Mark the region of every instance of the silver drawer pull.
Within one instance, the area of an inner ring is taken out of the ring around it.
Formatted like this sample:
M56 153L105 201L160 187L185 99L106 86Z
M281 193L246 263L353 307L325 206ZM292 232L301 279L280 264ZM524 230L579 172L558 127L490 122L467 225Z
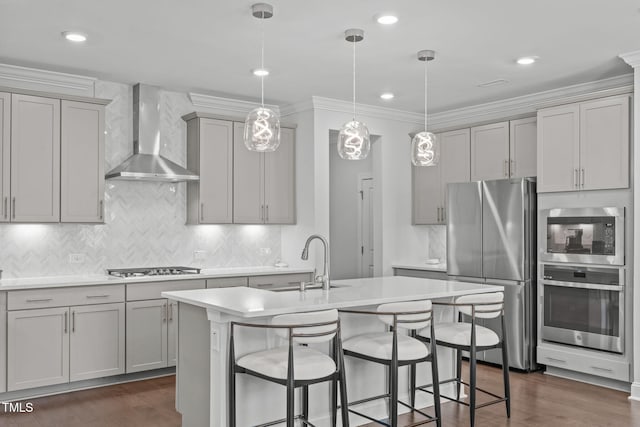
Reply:
M270 283L266 283L264 284L255 284L256 287L268 287L274 285Z
M590 366L591 368L595 370L602 371L606 372L613 373L613 370L609 368L606 368L594 366Z
M28 299L25 301L31 303L40 302L48 302L53 300L53 298L44 298L40 299Z
M551 357L546 357L546 359L549 359L547 360L563 363L567 363L566 360L559 359Z
M110 295L106 294L102 295L87 295L86 298L89 299L106 298L110 297Z

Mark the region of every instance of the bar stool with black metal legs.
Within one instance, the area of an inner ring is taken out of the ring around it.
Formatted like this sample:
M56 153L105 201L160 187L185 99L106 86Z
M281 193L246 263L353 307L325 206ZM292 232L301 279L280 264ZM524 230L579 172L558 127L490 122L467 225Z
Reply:
M456 378L441 381L440 384L456 382L456 399L443 395L441 397L470 407L470 425L473 427L475 423L475 409L505 401L507 417L510 418L510 399L509 366L507 346L507 338L505 332L504 295L501 291L496 293L471 295L458 297L454 303L434 302L434 305L454 306L458 312L458 322L435 324L435 342L439 345L456 350ZM478 351L483 351L498 348L502 349L502 364L504 388L504 397L493 393L482 389L476 385L476 355ZM476 324L477 319L490 319L501 317L501 338L496 332L490 329ZM469 383L462 381L461 376L462 351L469 352ZM476 390L492 396L496 399L478 405L476 401ZM460 400L460 388L462 384L467 385L469 389L469 403ZM431 339L434 335L426 336L426 334L416 336L422 341L434 343ZM471 323L463 322L463 315L470 317ZM422 386L415 389L421 390Z
M427 300L384 304L377 307L377 311L353 310L338 310L342 313L374 315L381 321L391 327L388 332L367 333L348 338L343 342L344 355L382 364L388 368L388 388L387 393L354 401L349 403L350 407L378 399L389 398L389 405L388 424L349 407L349 411L379 424L394 427L398 426L398 403L424 416L426 420L411 425L420 425L435 421L439 427L441 423L437 358L434 343L428 346L415 338L415 331L424 328L430 328L433 335L432 309L431 302ZM409 366L412 373L415 373L416 363L430 362L432 373L435 417L415 408L415 399L412 397L410 404L398 400L398 369L402 366ZM407 329L411 335L399 334L398 329Z
M339 382L342 420L342 426L349 427L343 355L340 334L340 321L336 310L320 311L282 315L274 317L269 325L231 322L230 331L229 376L228 386L229 427L236 427L235 375L241 373L286 386L286 418L261 424L257 427L269 426L285 422L287 427L293 427L296 419L300 419L305 425L312 425L308 420L308 389L310 385L328 381L332 381L331 418L333 427L337 421L337 390ZM234 332L236 327L269 329L288 340L288 345L246 354L236 360L234 342ZM294 395L296 388L302 388L302 414L296 417ZM331 356L308 345L331 341Z

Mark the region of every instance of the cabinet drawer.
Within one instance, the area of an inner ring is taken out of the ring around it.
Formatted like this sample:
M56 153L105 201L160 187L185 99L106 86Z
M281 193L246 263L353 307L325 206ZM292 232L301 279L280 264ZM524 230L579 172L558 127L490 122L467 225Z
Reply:
M161 293L167 291L176 291L196 289L205 289L205 280L178 280L174 281L147 282L127 284L127 301L158 299L162 298Z
M576 352L566 351L554 348L538 346L537 351L537 359L538 363L597 376L628 382L630 378L630 368L629 363L623 360L607 359L603 357L593 356Z
M426 278L444 280L448 280L447 272L443 271L423 270L412 269L398 268L394 268L394 276L404 276L422 278Z
M43 289L38 289L19 291L8 291L7 303L8 310L17 310L68 306L109 303L124 302L124 298L125 292L124 285L98 285L96 286L74 287Z
M224 278L217 278L207 279L206 284L206 288L218 288L231 287L248 286L248 277L226 277Z
M303 281L307 282L312 279L312 273L299 273L297 274L281 274L277 275L255 276L249 277L248 282L250 287L266 289L299 285L299 283Z

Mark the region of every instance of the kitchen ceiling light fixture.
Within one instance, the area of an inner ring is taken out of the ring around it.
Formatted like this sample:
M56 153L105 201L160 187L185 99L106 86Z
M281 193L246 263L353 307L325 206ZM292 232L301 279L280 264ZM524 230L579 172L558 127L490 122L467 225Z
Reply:
M418 52L417 56L419 61L425 62L425 75L424 118L425 122L424 131L418 133L412 138L411 147L411 160L413 165L418 166L434 166L438 163L439 157L439 144L436 135L427 130L427 90L428 86L427 73L427 63L435 58L435 52L431 50L423 50Z
M398 22L398 17L392 14L381 14L376 17L377 22L383 25L392 25Z
M386 100L390 100L394 98L394 94L390 92L385 92L387 93L382 93L380 96L381 99Z
M261 80L261 106L249 112L245 121L244 130L244 141L245 145L250 151L265 152L272 152L276 150L280 143L280 121L277 113L270 109L265 107L264 102L264 77L269 74L257 74ZM273 7L265 3L257 3L252 6L252 15L261 20L261 64L259 70L266 71L264 64L264 20L273 17Z
M360 29L349 29L345 31L345 40L353 44L353 119L343 125L340 131L337 144L338 154L342 159L351 160L360 160L366 158L370 150L370 138L369 131L365 124L356 120L356 57L355 49L356 43L364 40L364 31Z
M522 57L517 59L517 64L522 65L530 65L536 62L537 58L538 57L531 56L529 57Z
M87 39L87 35L79 32L71 31L65 31L61 33L64 38L69 41L77 43L85 42Z
M257 76L258 77L264 77L269 75L269 71L267 69L263 68L257 68L253 70L252 71L253 75Z

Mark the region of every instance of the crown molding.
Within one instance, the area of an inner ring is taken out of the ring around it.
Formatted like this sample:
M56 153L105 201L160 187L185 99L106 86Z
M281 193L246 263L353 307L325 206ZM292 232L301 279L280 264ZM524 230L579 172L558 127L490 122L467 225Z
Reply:
M636 68L640 66L640 50L635 51L621 54L618 56L629 65L634 68Z
M235 99L221 97L190 92L189 97L192 103L196 107L203 108L208 112L222 114L229 113L233 113L245 115L261 105L259 103ZM266 107L271 109L280 115L280 110L277 105L265 104Z
M93 97L95 93L95 86L96 78L65 73L37 69L5 64L0 64L0 86L4 86L14 88L28 90L59 93L78 96Z
M380 118L395 121L419 124L424 122L424 117L422 113L417 113L385 107L376 106L365 104L356 104L356 108L358 116L365 116L375 118ZM348 101L334 99L316 96L312 96L312 102L314 110L321 110L351 114L353 111L353 103Z
M430 129L439 131L460 126L466 126L498 120L536 114L538 109L570 103L578 102L601 97L625 94L633 92L633 73L587 83L583 83L512 98L436 113L429 115Z
M299 113L306 111L313 110L314 108L313 101L311 98L306 100L295 103L286 105L281 108L281 117L284 117Z

